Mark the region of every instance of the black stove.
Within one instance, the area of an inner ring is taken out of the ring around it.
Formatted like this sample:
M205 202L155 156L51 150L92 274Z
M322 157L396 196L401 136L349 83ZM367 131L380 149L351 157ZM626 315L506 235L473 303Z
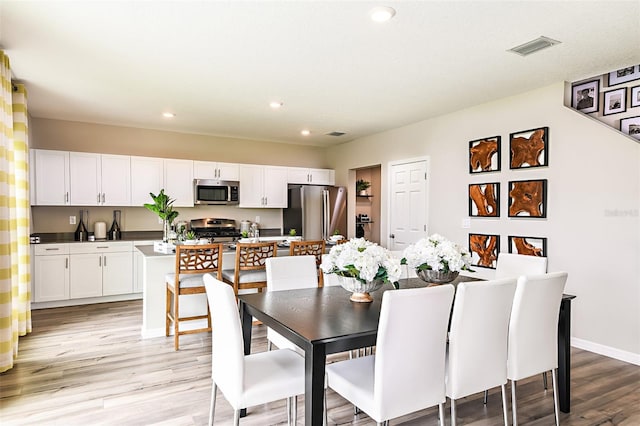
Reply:
M212 218L204 218L202 219L194 219L190 221L190 229L195 232L196 236L199 238L206 238L211 239L212 242L225 242L234 241L241 237L241 234L238 228L236 228L236 223L234 219Z

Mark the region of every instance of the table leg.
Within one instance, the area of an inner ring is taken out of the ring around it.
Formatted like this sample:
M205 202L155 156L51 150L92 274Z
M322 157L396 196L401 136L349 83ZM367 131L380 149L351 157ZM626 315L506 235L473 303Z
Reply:
M321 344L311 345L311 349L305 350L305 425L318 426L322 426L324 417L323 413L326 354L326 347Z
M571 313L571 299L561 301L558 329L558 381L559 401L560 411L570 413L570 361Z
M239 310L243 334L244 352L245 355L249 355L251 351L252 324L252 317L245 308L245 305L243 301L239 301ZM240 413L240 417L246 417L246 408L242 408Z

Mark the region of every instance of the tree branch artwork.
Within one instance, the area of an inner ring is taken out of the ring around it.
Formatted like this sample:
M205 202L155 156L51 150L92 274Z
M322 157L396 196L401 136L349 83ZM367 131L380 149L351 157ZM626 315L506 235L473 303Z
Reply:
M509 236L509 252L523 255L527 255L541 257L546 257L546 238L535 237L531 237Z
M496 266L499 249L499 235L469 234L469 246L472 257L472 262L475 260L472 264L476 266L491 268L495 268Z
M482 139L469 142L470 170L469 168L469 173L477 173L495 171L500 171L500 135L488 138Z
M513 181L509 182L509 217L537 217L542 218L546 217L546 189L547 179L542 180L520 181Z
M541 128L510 134L510 169L546 166L548 165L547 151L548 139L548 127Z
M469 184L469 216L490 217L499 217L499 192L500 184L496 182L497 183L477 184Z

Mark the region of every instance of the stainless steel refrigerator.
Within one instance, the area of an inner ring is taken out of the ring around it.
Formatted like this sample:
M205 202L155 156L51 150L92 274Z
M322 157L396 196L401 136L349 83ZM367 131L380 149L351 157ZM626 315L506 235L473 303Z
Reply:
M327 239L337 231L341 234L346 236L347 229L346 210L346 187L311 185L288 185L288 208L283 209L283 232L286 236L292 228L305 240L312 240Z

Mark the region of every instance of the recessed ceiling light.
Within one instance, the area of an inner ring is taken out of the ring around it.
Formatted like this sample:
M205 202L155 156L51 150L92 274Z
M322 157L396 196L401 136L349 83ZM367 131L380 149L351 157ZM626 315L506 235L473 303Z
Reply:
M174 118L175 116L175 114L170 112L166 112L162 113L162 115L164 118Z
M525 43L508 50L509 51L518 54L522 56L526 56L544 49L561 43L562 42L543 36L538 37L538 38Z
M272 109L278 109L282 107L283 106L283 102L275 101L271 101L269 105Z
M310 130L306 129L304 129L301 131L301 135L305 136L309 136L311 134Z
M379 6L374 8L370 12L370 16L373 21L378 22L384 22L388 21L393 18L396 12L393 8L386 6Z

